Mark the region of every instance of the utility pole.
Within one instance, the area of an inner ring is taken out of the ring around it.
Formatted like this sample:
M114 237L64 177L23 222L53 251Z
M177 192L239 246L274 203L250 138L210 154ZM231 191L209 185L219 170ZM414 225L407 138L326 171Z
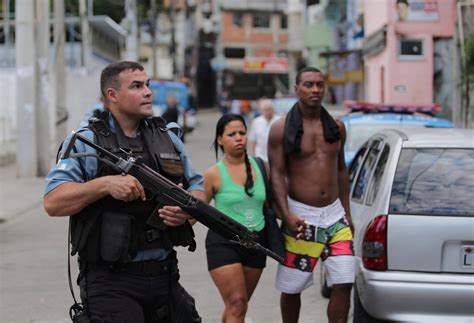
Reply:
M22 88L17 90L17 136L16 151L17 171L18 177L33 177L37 175L38 165L36 139L36 121L35 114L36 106L35 102L36 94L35 77L36 73L35 54L34 22L35 18L34 13L35 6L33 0L17 0L15 6L15 25L16 61L17 83Z
M128 32L126 40L126 60L133 61L138 61L139 57L138 50L139 45L138 44L138 34L137 19L137 15L136 0L126 0L125 7L126 20L127 24L127 28L126 28Z
M213 3L214 7L212 11L213 11L213 31L217 32L215 48L217 58L218 56L220 61L224 57L223 53L222 44L222 31L221 22L222 24L221 7L219 1L214 1ZM216 84L217 98L221 95L223 88L223 72L221 66L217 71L217 80ZM218 25L218 30L214 29Z
M56 112L56 143L59 144L67 134L67 123L68 115L66 105L66 75L65 52L65 11L64 0L54 0L54 56L55 60L54 65L55 92Z
M51 143L49 101L50 82L49 71L49 49L50 39L49 16L49 0L37 0L36 3L36 43L36 78L35 82L37 88L36 93L36 104L37 108L36 121L36 141L38 156L38 176L46 176L51 166Z
M172 62L172 71L173 77L176 77L177 71L177 66L176 59L177 53L176 53L175 24L175 2L176 1L172 0L170 1L169 16L171 28L171 39L170 50L169 52L171 56Z
M156 46L156 23L157 17L156 0L150 0L150 25L152 41L152 76L153 78L157 78L157 67Z
M10 54L10 49L11 45L10 40L10 0L3 0L3 4L4 14L3 18L4 26L3 26L5 41L5 53L7 66L10 66L11 61Z
M87 5L87 15L88 17L92 17L93 15L93 6L94 0L88 0Z
M89 28L89 24L86 7L86 0L79 0L79 12L81 24L81 28L82 50L82 65L88 72L90 68L90 41Z

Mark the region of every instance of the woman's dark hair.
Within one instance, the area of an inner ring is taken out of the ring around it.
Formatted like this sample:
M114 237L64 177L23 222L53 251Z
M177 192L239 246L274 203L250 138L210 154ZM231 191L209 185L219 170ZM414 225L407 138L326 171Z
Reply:
M224 114L218 121L216 125L216 131L214 140L213 145L216 155L216 159L218 159L218 153L219 147L222 152L225 152L222 146L218 144L218 137L220 137L224 134L225 126L232 121L241 121L247 131L247 127L244 119L241 115L230 113L228 114ZM253 194L250 190L252 189L254 184L251 169L250 163L247 152L245 149L245 161L247 177L244 187L245 189L245 193L249 196L253 196Z

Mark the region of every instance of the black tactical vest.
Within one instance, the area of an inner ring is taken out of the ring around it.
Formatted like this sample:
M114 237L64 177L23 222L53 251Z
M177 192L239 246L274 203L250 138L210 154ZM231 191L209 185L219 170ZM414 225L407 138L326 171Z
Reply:
M138 251L161 248L170 249L175 245L190 246L190 251L195 249L194 234L190 224L186 223L178 227L168 227L162 222L157 213L158 208L163 207L158 198L145 189L147 201L138 200L127 202L116 200L109 196L105 197L91 205L78 214L71 217L71 243L73 247L73 254L78 251L81 261L92 263L125 263L134 258ZM108 118L112 116L107 111L93 116L89 121L89 128L94 132L96 143L115 154L125 159L130 157L139 158L144 163L177 184L182 182L185 187L183 167L179 153L168 134L165 121L161 118L152 118L141 122L139 134L136 138L127 138L118 126L116 134L108 128ZM108 165L99 161L97 177L120 174L114 169Z

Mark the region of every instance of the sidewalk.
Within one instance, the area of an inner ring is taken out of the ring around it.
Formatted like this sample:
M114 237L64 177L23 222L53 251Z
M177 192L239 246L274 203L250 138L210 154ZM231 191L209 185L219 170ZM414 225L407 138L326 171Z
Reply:
M32 209L41 205L43 197L44 187L44 177L21 178L17 178L16 173L16 163L11 163L0 167L0 218L0 222L10 221Z

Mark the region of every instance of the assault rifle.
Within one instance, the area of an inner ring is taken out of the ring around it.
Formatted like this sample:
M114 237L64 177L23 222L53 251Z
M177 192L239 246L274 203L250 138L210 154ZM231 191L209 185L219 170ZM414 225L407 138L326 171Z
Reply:
M78 133L73 131L71 139L61 159L84 157L90 156L98 159L123 174L129 174L133 176L146 188L157 197L163 204L167 205L178 206L202 224L229 240L237 243L247 248L256 249L279 262L283 262L283 258L272 251L264 247L256 241L258 236L255 232L251 232L247 228L210 205L193 196L185 190L163 176L143 163L140 159L129 157L126 160L112 153L91 141ZM89 146L95 149L96 153L71 153L77 139Z

